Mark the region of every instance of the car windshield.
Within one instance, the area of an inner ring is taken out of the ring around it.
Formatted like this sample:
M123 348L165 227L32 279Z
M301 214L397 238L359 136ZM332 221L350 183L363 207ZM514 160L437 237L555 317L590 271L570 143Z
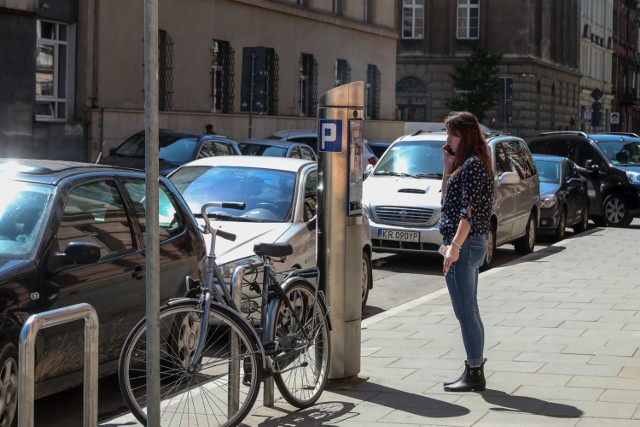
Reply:
M630 166L640 166L640 140L627 140L622 141L618 140L605 140L595 141L608 158L613 165Z
M177 164L183 164L193 159L193 154L196 149L198 142L196 138L187 137L183 138L177 138L174 136L160 136L159 141L159 158ZM145 158L145 134L135 134L116 149L115 154L120 156L141 158Z
M540 182L555 183L560 183L560 163L550 161L535 159L535 163L539 176Z
M52 196L52 187L41 185L23 183L0 177L0 184L4 190L0 195L0 259L29 259L33 257L39 241L45 228L48 209L48 203Z
M443 141L401 141L390 147L388 152L379 161L374 171L373 175L378 175L405 176L417 178L432 178L441 179L443 166L442 161L442 153L441 148L444 143Z
M241 143L240 146L241 153L244 155L262 156L283 157L286 155L286 148L282 147L266 145L258 144L245 143Z
M258 168L226 166L195 166L181 168L169 178L182 194L194 215L199 216L203 205L208 202L215 201L239 202L246 203L246 208L242 210L223 208L212 208L209 212L211 219L236 221L269 222L285 222L290 220L292 213L292 205L295 188L296 176L295 172Z

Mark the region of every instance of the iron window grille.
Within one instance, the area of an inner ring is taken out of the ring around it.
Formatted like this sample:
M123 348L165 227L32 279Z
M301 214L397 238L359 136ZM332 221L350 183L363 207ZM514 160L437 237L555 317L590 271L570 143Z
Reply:
M218 40L213 39L212 45L211 95L212 101L211 111L215 113L224 113L228 114L233 113L234 91L234 56L235 52L228 41Z
M351 68L347 60L341 59L336 59L336 72L335 85L336 87L351 82Z
M171 111L172 107L173 81L173 48L174 42L166 30L159 30L158 38L159 52L159 111Z
M377 66L370 64L367 67L366 94L366 119L380 119L380 96L381 74Z
M317 95L317 62L312 54L308 54L302 53L300 57L299 66L299 78L300 116L315 117L316 113Z

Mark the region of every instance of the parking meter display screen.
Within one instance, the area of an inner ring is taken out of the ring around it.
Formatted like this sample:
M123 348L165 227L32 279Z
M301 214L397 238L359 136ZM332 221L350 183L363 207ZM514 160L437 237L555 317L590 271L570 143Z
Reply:
M362 120L349 120L349 149L348 151L349 157L348 161L349 169L347 188L348 195L347 202L347 215L360 215L362 209L361 204L364 172L363 157L363 149Z

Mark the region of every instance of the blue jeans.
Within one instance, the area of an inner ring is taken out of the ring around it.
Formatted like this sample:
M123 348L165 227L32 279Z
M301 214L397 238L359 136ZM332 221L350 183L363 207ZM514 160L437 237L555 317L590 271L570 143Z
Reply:
M459 259L452 264L445 278L455 314L460 324L464 346L467 356L467 364L472 367L481 365L484 361L483 355L484 341L484 329L477 302L477 295L479 268L483 263L488 246L488 239L484 236L470 236L465 239L459 252ZM447 245L451 244L451 238L444 238L443 243Z

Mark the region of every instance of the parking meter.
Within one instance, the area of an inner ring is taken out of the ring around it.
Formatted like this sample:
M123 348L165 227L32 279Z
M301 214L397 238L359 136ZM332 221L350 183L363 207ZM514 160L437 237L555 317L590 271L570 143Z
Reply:
M321 96L318 105L318 159L317 260L320 271L320 287L326 292L331 324L331 357L329 379L355 377L360 372L361 343L362 263L363 233L362 198L363 168L363 142L362 131L364 107L364 82L358 81L334 88Z

